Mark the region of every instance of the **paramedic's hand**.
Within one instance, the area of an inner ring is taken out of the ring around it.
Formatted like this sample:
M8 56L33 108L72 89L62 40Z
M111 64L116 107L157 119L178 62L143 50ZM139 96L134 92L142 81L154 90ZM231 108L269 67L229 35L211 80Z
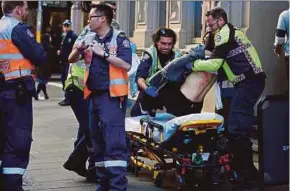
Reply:
M157 88L153 86L150 86L146 88L145 91L146 94L154 98L158 96L159 95L157 91Z
M96 43L92 45L92 51L97 55L101 57L103 57L104 53L105 53L104 48L104 47L97 43Z
M86 49L88 48L88 45L85 44L85 41L80 42L82 43L76 45L76 49L81 53Z
M278 57L280 57L282 53L282 45L276 45L274 48L274 52L276 53Z
M190 62L190 63L185 64L185 68L188 72L192 72L192 68L194 67L194 62Z
M197 59L203 59L205 56L205 46L201 44L200 44L195 47L190 49L188 53L191 57L195 57Z

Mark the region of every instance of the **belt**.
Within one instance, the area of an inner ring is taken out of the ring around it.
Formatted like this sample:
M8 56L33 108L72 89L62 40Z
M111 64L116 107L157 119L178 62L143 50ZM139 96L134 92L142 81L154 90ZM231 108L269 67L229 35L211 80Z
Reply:
M91 94L92 96L96 95L100 95L105 93L109 93L109 90L107 89L101 89L99 90L90 90L92 91Z

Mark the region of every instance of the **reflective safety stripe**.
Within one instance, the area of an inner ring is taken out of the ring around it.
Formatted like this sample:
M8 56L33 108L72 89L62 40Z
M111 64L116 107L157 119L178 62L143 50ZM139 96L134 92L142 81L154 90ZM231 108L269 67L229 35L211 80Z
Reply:
M18 70L10 72L5 74L5 78L18 77L24 76L28 76L31 75L31 70L27 69L25 70Z
M233 88L234 87L233 83L228 80L225 80L221 82L221 87L224 88Z
M276 35L274 45L280 45L285 43L285 37L277 37Z
M106 167L104 168L111 167L127 167L127 161L120 160L117 160L113 161L107 161L95 162L95 167Z
M23 175L24 174L26 169L20 168L3 168L3 174L16 174Z
M24 59L23 55L19 54L20 53L16 53L14 54L0 54L0 59L3 60L13 60Z
M115 79L110 81L110 85L115 85L126 84L129 82L127 80L121 79Z
M228 53L227 58L230 58L246 51L247 51L247 49L251 47L251 44L249 43L245 43L247 44L243 44L239 46L239 47L232 50Z

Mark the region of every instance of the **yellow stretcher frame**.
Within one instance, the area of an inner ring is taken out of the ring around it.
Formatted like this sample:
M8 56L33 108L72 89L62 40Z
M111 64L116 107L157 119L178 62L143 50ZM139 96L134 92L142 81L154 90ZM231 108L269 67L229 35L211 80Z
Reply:
M206 133L207 130L216 130L223 123L222 120L212 119L214 120L194 120L183 123L177 130L178 131L194 131L194 134L197 135L201 134ZM147 122L143 121L145 122L141 122L141 134L135 133L131 134L132 137L144 144L149 145L156 149L160 147L160 143L151 142L154 128L149 128L150 125L148 121ZM153 173L153 180L156 185L158 185L156 183L162 176L165 171L165 170L158 169L155 167L151 165L149 165L139 159L138 160L138 156L131 156L130 159L133 164L138 167L149 170ZM155 152L154 154L154 150L146 148L146 147L147 146L143 147L143 151L140 155L158 163L162 163L165 161L166 155L162 160ZM163 128L157 128L160 133L160 141L162 142L164 141L163 134ZM178 153L177 152L179 151L175 148L168 152ZM148 130L148 137L144 137L146 130ZM203 151L201 145L200 149L201 153ZM160 124L155 123L153 124L158 125L162 126ZM135 175L137 176L137 171L135 171ZM173 164L177 161L173 160ZM129 132L128 131L127 135L131 133Z

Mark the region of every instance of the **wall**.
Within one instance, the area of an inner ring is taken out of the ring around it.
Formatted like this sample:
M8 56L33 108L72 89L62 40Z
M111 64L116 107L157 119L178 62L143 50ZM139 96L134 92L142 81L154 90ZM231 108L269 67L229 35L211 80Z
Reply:
M253 44L256 48L259 54L262 64L267 76L266 87L264 91L264 95L271 94L279 94L284 93L287 87L286 80L285 68L283 64L283 59L278 59L276 55L273 51L273 47L275 31L277 24L279 14L284 10L288 9L290 3L281 1L269 2L266 1L262 2L258 2L254 1L250 3L250 13L249 22L250 26L247 32L248 37L250 38Z

